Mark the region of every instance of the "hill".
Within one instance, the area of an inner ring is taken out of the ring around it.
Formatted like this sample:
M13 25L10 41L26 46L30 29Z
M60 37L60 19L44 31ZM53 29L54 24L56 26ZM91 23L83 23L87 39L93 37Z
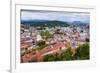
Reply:
M57 26L66 27L70 25L66 22L60 21L53 20L55 21L43 20L30 20L28 21L21 21L21 24L28 25L36 27L40 26L41 27L53 27Z

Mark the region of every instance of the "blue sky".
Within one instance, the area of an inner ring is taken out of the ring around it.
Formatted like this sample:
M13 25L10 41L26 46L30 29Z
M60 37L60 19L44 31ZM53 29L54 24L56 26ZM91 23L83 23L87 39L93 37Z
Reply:
M35 10L21 10L21 20L56 20L68 22L79 21L85 22L89 22L90 18L90 17L89 13L85 12L84 13L82 12L68 12L58 11L60 12L54 11L49 11Z

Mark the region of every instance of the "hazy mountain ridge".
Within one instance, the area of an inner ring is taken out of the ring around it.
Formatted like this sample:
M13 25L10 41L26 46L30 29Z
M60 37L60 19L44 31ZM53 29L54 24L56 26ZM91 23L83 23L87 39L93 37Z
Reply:
M46 27L51 27L58 26L62 26L66 27L70 25L66 22L53 20L54 21L44 20L30 20L28 21L21 21L21 24L27 25L30 24L32 26L37 27L35 26L40 26L43 27L41 26Z
M86 22L84 22L78 21L74 21L73 20L72 25L79 26L85 26L90 24Z
M89 23L78 21L74 21L71 23L62 21L52 20L25 20L27 21L23 20L22 19L21 24L28 25L36 27L38 26L43 27L53 27L57 26L66 27L70 25L81 26L85 26L89 24Z

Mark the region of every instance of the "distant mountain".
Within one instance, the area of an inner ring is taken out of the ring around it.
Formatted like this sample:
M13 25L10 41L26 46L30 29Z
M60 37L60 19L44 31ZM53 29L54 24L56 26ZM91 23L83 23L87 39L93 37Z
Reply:
M52 27L59 26L66 27L70 25L66 22L60 21L53 20L55 21L43 20L32 20L26 21L22 20L21 23L21 24L34 26L35 27L39 26L42 27Z
M89 23L78 21L74 21L73 20L72 25L79 26L85 26L89 24Z

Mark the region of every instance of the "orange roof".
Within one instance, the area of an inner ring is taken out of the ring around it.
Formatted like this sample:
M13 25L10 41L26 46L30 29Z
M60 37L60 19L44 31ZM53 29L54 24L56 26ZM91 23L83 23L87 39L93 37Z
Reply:
M32 46L31 43L24 43L22 44L21 45L21 49L24 49L28 48Z
M55 44L55 48L59 49L60 48L64 45L63 44L62 42L58 42Z

